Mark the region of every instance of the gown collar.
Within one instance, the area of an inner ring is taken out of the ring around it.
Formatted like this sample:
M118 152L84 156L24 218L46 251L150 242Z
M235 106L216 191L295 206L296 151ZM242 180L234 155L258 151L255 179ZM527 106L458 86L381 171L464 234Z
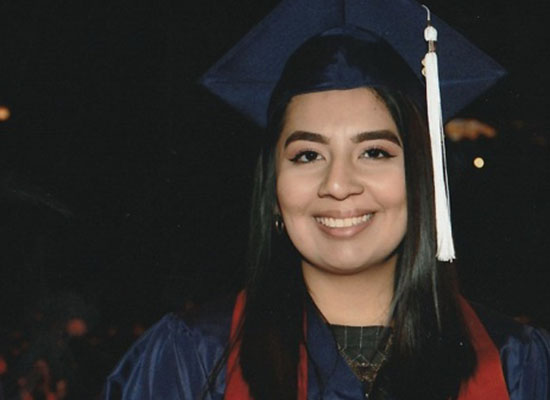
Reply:
M320 392L322 391L325 398L352 399L364 398L364 396L362 384L349 367L338 351L333 335L330 329L323 319L312 300L308 297L306 303L307 325L308 377L308 398L320 398Z

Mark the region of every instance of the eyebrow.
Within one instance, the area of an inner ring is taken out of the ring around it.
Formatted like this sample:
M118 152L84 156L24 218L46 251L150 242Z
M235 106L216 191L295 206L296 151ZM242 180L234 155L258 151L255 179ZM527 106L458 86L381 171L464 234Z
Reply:
M356 134L352 139L352 143L360 143L364 141L381 139L390 141L400 146L401 148L401 143L397 135L393 132L389 130L376 130L374 131L367 131ZM318 133L304 131L296 131L288 136L284 143L284 149L292 142L301 140L315 142L323 144L329 144L329 139L325 136Z
M327 137L320 134L306 131L295 131L287 137L284 143L284 149L292 142L301 140L315 142L328 145L329 141Z
M381 139L390 141L396 144L401 147L401 143L397 135L393 132L389 130L378 130L372 131L362 132L353 137L352 140L355 143L360 143L364 141Z

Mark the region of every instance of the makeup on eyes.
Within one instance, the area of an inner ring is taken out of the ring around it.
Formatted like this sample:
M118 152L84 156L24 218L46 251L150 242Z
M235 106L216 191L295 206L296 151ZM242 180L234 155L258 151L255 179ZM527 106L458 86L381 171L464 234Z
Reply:
M378 143L372 144L365 148L362 148L359 154L359 158L371 160L380 160L393 158L397 156L395 149L393 149L397 143L393 140L390 140L391 144ZM290 162L305 164L320 160L324 158L319 150L308 147L304 148L300 148L297 150L292 152L288 158ZM387 140L385 139L374 139L378 142Z
M289 160L295 163L302 163L304 164L309 163L315 161L319 158L320 154L317 151L313 150L302 150L298 152ZM305 156L306 156L307 160L304 160L300 161L300 159ZM316 156L314 158L310 159L308 158L312 156Z
M378 146L374 146L369 148L362 151L360 155L364 155L369 152L368 157L364 157L362 158L370 159L374 159L378 160L382 159L391 158L395 157L396 155L392 152L382 147Z

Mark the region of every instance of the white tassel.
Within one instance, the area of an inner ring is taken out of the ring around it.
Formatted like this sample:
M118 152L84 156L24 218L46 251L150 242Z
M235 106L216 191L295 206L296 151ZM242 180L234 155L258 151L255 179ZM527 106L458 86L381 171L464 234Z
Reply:
M437 55L435 51L435 43L437 39L437 30L431 25L429 8L423 6L428 12L428 25L424 32L425 39L428 43L428 51L423 61L424 68L423 73L426 79L426 89L428 124L431 143L435 200L437 243L437 259L441 261L453 261L455 257L450 214L450 206L446 164L445 148L440 93Z

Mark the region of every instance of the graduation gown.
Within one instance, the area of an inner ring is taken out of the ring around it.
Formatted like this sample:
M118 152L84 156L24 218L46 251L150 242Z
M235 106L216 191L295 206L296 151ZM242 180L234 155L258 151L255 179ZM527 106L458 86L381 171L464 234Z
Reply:
M196 316L184 318L174 314L167 315L138 340L121 360L107 380L103 394L104 399L143 400L148 399L178 399L193 400L200 399L209 376L224 352L230 333L233 303L206 311ZM510 400L550 400L550 336L545 331L521 324L476 305L476 312L499 352L502 369L508 390ZM364 397L361 384L339 353L330 330L311 306L307 306L307 343L310 356L315 362L322 384L314 372L308 373L307 399L318 399L333 400L360 399ZM206 394L205 399L210 400L224 399L226 371L222 368L212 390ZM314 371L314 367L310 366L307 371Z

